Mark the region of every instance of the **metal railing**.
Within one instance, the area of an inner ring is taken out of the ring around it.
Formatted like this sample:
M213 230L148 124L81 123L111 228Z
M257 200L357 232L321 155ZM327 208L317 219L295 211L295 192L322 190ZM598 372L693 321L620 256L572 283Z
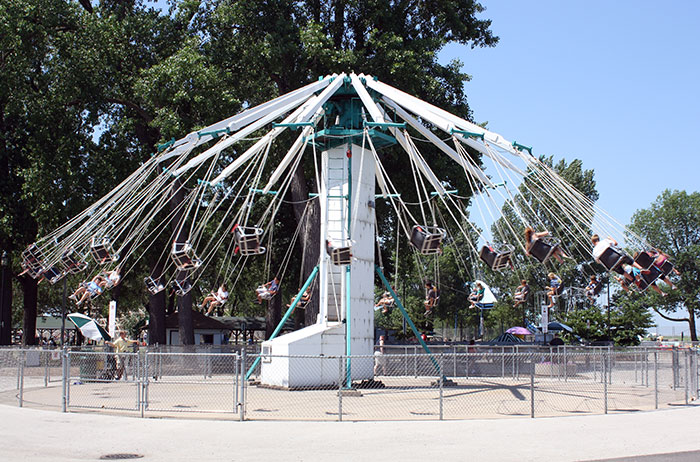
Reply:
M566 347L448 345L431 347L431 356L412 346L385 346L370 356L274 356L249 353L246 349L181 351L149 349L128 353L76 350L0 349L0 402L67 411L87 409L144 416L175 416L194 413L244 420L424 420L554 416L648 410L695 404L700 391L699 351L695 349L631 348L627 349ZM267 374L296 377L292 387L267 384L259 363L265 364ZM347 388L348 364L352 369L352 377L363 377ZM323 371L322 387L314 377ZM248 370L257 363L248 380ZM298 377L312 377L308 383Z

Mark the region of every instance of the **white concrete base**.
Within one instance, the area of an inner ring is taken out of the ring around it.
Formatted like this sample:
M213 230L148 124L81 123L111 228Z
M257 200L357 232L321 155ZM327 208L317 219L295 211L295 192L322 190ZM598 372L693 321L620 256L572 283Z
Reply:
M340 358L346 351L345 334L345 325L341 323L330 323L313 325L262 343L262 352L260 382L265 385L289 388L337 386L340 378L344 376L345 361ZM352 380L359 381L373 378L373 347L370 339L353 338L351 346L353 355L366 355L366 357L353 359L351 365ZM325 358L309 358L303 356L321 356Z

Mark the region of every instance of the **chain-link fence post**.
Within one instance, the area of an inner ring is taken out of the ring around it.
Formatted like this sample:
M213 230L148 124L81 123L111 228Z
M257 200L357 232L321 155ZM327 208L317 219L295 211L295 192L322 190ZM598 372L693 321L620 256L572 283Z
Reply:
M531 362L530 375L530 390L531 412L531 418L535 419L535 377L536 359L536 355L531 355L531 359L530 364Z
M237 352L232 358L234 362L233 367L233 374L232 378L233 390L232 389L233 397L233 407L232 412L235 414L238 410L238 396L239 362L239 356Z
M344 363L345 365L344 357L340 355L339 360L339 365L338 388L338 421L342 421L343 409L343 385L345 378Z
M568 366L567 347L563 345L563 356L564 376L564 381L567 382L568 380Z
M658 352L656 349L654 352L654 389L655 405L655 409L658 409Z
M684 366L685 372L684 379L685 391L684 389L685 395L685 404L688 405L689 403L689 382L690 378L689 369L689 360L688 356L689 350L684 350Z
M62 373L62 412L67 412L67 403L66 399L67 395L67 383L68 379L67 366L67 351L64 346L61 353Z
M609 362L608 364L609 358L609 348L608 351L602 350L603 357L602 364L602 370L604 389L604 414L608 414L608 386Z
M40 354L40 361L42 356L43 358L44 356L44 386L48 388L49 380L49 365L50 355L48 354L41 354L41 351ZM43 351L43 353L47 353L49 352Z
M23 400L24 378L24 368L26 357L26 350L21 350L18 375L19 373L19 407L23 407Z
M241 363L239 380L240 384L239 403L239 420L244 422L245 418L245 386L246 382L245 378L246 370L246 352L245 347L241 351Z
M678 387L679 378L678 369L678 351L675 346L674 348L673 346L672 353L672 362L673 384L673 390L675 391Z
M146 351L143 355L142 367L141 374L139 374L139 385L138 385L141 389L141 408L140 410L142 419L145 415L145 412L147 407L148 397L148 371L149 367L148 362L148 354Z
M439 375L438 379L439 393L439 420L443 420L443 389L444 367L444 354L441 353L439 359L439 367L438 371Z

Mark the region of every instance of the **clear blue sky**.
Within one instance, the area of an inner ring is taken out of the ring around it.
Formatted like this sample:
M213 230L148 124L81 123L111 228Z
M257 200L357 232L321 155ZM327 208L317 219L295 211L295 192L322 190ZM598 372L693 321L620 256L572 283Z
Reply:
M463 70L474 77L465 86L476 122L489 121L488 127L509 139L534 147L534 152L571 160L577 158L583 160L585 168L594 168L600 197L599 205L625 225L636 210L648 207L665 188L699 191L700 152L700 1L577 1L547 0L529 1L479 0L488 9L480 16L492 20L492 30L501 40L495 48L473 49L457 45L448 46L440 56L443 61L458 57L464 64Z

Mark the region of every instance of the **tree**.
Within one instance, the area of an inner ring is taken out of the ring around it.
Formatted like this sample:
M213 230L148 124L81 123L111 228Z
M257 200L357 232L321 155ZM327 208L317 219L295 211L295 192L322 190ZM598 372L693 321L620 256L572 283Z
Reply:
M498 39L489 31L490 21L475 17L485 9L474 1L421 2L295 1L287 0L238 2L221 1L171 0L168 14L149 6L145 0L87 2L71 0L18 0L0 5L0 147L5 154L0 164L0 245L11 252L17 269L18 251L67 220L108 191L154 151L156 144L206 125L316 79L318 75L352 69L363 70L463 116L470 116L463 85L468 78L458 62L438 64L437 53L448 41L479 46L494 46ZM52 304L57 295L27 278L24 282L25 332L33 334L37 303ZM308 231L318 228L319 212L311 209L298 252L306 253L300 279L304 279L318 259L319 235ZM305 200L312 187L305 172L311 163L299 167L290 194L293 201ZM136 282L148 273L158 276L157 255L145 254L147 264L138 264L130 276ZM166 301L162 295L148 300L152 318L162 320ZM143 301L143 290L122 290L120 295L137 304ZM445 162L435 165L450 182L452 171ZM242 277L247 282L263 273L258 267ZM316 311L307 308L307 322L315 321ZM214 281L219 277L213 270L202 278ZM297 222L304 211L297 205L293 209ZM391 155L387 161L398 165L403 159ZM125 279L123 288L132 288Z
M525 225L546 229L554 237L560 239L567 253L578 259L590 259L590 249L581 247L580 241L586 242L591 230L593 211L592 205L588 207L588 221L582 218L576 219L562 213L546 186L531 176L526 176L515 199L517 210L525 219L521 220L513 206L507 202L502 209L502 216L491 229L497 241L507 241L514 237L505 231L512 229L517 233L516 238L522 241ZM512 292L519 284L521 279L527 280L534 294L548 285L547 273L552 271L561 277L565 287L585 287L591 272L595 270L587 265L580 265L570 259L559 265L552 259L545 266L517 251L514 255L514 265L517 271L487 272L487 278L492 282L492 286L498 287L506 300L512 302ZM541 161L588 199L593 202L599 199L593 170L584 170L582 161L578 159L568 162L562 159L555 164L552 157L540 157ZM563 316L562 305L553 311L552 317ZM528 320L535 322L537 308L529 313ZM587 234L586 239L580 239L580 233Z
M297 2L289 0L264 1L255 0L244 2L215 1L205 4L199 13L200 31L208 39L204 49L214 62L231 69L249 97L248 104L255 104L313 81L320 75L347 70L370 73L389 83L467 118L471 116L464 91L464 82L470 77L461 71L462 64L456 61L443 65L438 62L437 54L449 41L476 46L494 46L498 40L489 29L491 21L478 19L476 15L485 9L474 1L456 0L437 2L367 2L355 0L309 0ZM320 242L318 232L310 232L319 228L320 211L314 205L303 237L306 250L304 276L309 274L319 257ZM304 175L302 165L295 173L290 191L292 200L299 203L308 197L310 186L306 179L314 175ZM306 323L313 323L318 312L318 296L314 294L306 310ZM444 167L440 177L450 178L455 170ZM388 156L389 168L400 158ZM297 206L295 212L297 220L301 218L302 208Z
M697 318L700 312L700 287L697 282L700 278L700 193L694 192L689 194L684 191L665 190L647 209L638 210L632 217L629 228L650 244L668 254L681 274L676 284L677 290L671 290L666 298L647 290L644 295L630 294L626 297L632 300L641 299L663 318L670 321L687 323L692 341L697 341Z

